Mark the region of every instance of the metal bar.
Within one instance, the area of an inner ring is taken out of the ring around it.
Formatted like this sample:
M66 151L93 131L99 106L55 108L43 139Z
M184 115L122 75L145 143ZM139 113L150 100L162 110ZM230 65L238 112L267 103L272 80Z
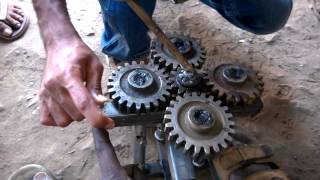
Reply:
M132 9L140 18L149 29L158 37L160 42L164 45L165 48L169 50L169 51L176 59L182 66L185 70L193 72L193 67L192 65L188 63L188 61L177 49L170 40L164 33L161 29L152 19L138 3L134 0L125 0L127 3Z
M176 145L172 142L168 141L167 143L168 153L168 159L170 167L171 172L171 176L172 180L194 180L196 179L195 170L193 166L191 157L185 154L181 148L173 147Z
M136 139L134 147L134 162L136 165L137 163L140 170L144 171L146 167L145 164L146 145L146 127L144 126L139 126L137 127L136 128Z

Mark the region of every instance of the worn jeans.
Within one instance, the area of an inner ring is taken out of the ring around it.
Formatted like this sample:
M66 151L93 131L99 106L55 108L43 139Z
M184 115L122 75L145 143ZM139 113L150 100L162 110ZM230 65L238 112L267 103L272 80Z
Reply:
M101 6L103 17L105 30L103 32L101 41L102 51L106 54L122 61L128 61L136 59L147 54L149 50L150 43L150 39L147 33L148 29L126 3L116 0L99 0ZM267 34L272 33L282 28L289 18L292 8L292 0L200 0L204 3L218 11L223 17L236 26L247 31L257 34ZM156 3L156 0L136 0L147 12L151 17L154 11Z

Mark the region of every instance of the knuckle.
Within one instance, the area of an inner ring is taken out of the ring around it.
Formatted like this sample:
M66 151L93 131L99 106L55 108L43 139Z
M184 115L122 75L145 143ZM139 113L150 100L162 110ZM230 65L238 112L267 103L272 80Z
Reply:
M46 89L49 89L55 86L56 84L56 79L54 78L49 78L43 81L45 82L43 84Z
M89 103L89 100L87 99L82 99L84 100L80 100L78 104L78 108L80 111L81 112L85 111Z

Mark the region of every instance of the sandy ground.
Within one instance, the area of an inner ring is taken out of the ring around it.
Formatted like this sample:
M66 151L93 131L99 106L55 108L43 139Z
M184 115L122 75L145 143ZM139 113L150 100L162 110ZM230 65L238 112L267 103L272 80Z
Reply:
M320 62L320 22L312 12L310 2L306 0L295 1L294 10L288 23L284 29L274 34L266 36L257 36L238 29L232 26L212 10L194 0L182 4L174 5L167 1L159 1L154 17L159 24L166 30L174 30L188 32L193 36L201 38L203 45L208 49L208 68L219 62L241 62L250 64L264 75L265 87L263 98L265 107L261 113L254 117L248 118L238 118L237 121L243 131L247 132L257 143L268 144L273 147L277 159L282 167L292 179L300 179L317 180L320 176L320 125L319 121L320 113ZM60 128L46 127L39 125L37 99L36 95L45 63L45 56L34 14L30 0L18 1L31 16L31 25L25 37L10 44L0 43L0 171L1 177L5 179L17 168L30 163L42 164L64 179L69 180L81 179L86 180L99 179L99 169L96 158L91 133L91 129L87 122L75 123L64 129ZM72 21L87 44L103 59L99 46L99 39L103 25L98 2L88 0L68 1ZM116 128L111 131L111 138L122 164L132 163L132 147L134 128ZM148 153L148 160L156 159L155 149L151 147Z

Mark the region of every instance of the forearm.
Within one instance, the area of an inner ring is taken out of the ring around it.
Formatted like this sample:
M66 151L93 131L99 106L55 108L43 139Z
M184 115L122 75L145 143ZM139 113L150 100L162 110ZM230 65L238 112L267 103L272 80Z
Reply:
M55 48L60 45L64 43L70 43L76 41L81 41L81 39L71 22L67 11L66 0L33 0L33 4L38 18L38 22L41 34L44 44L46 50L53 48Z

